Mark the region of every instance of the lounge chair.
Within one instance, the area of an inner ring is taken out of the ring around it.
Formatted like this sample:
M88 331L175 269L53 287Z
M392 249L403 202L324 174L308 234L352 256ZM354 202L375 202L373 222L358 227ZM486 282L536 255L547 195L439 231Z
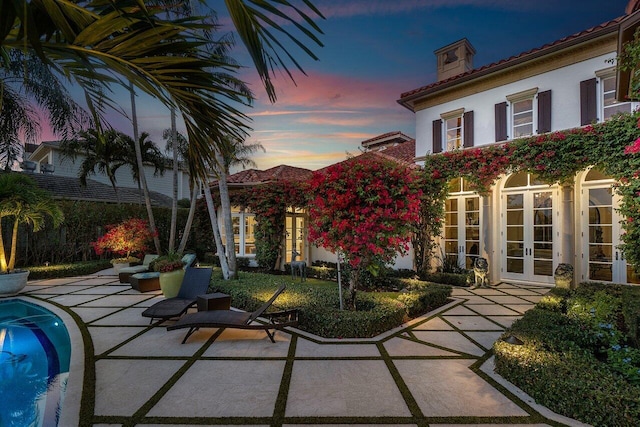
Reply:
M185 269L185 274L178 295L175 297L162 300L149 307L143 311L142 316L151 318L151 323L155 319L160 319L165 320L181 316L191 307L197 303L197 296L202 295L207 293L212 274L212 268L197 268L191 267Z
M173 325L167 327L167 330L190 328L182 342L184 344L191 335L200 328L218 328L223 330L227 328L240 329L245 329L264 330L273 344L275 342L274 337L276 329L282 329L287 326L297 326L298 322L297 314L297 310L290 310L268 313L264 313L273 303L280 294L285 290L286 286L283 283L274 295L257 310L251 313L239 311L227 311L223 310L205 311L198 312L185 315ZM267 323L254 323L260 315L266 318L270 321ZM270 332L271 328L275 331Z
M156 254L147 254L144 258L142 264L128 267L121 268L119 271L119 283L128 283L131 275L135 274L140 273L148 272L150 267L149 264L155 259L160 256Z

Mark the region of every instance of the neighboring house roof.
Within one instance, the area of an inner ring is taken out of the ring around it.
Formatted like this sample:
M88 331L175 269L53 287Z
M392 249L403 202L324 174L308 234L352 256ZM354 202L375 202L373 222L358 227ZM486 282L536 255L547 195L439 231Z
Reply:
M43 141L39 144L29 144L25 148L25 152L28 156L27 155L28 159L35 159L39 155L43 156L51 150L55 150L62 151L61 141ZM171 158L164 156L164 164L165 170L173 170L173 161ZM178 170L184 171L185 173L188 172L186 163L182 161L178 161ZM84 154L80 153L77 155L81 156Z
M397 160L408 163L413 164L415 163L415 154L416 144L415 139L411 139L401 144L400 144L377 151L374 152L384 155L393 160Z
M54 199L89 201L117 203L118 199L113 188L111 186L88 179L86 187L81 185L79 178L58 176L49 174L26 174L34 179L39 187L51 193ZM128 188L118 187L118 196L121 203L133 204L144 203L144 198L142 190ZM172 198L156 192L150 192L151 202L153 206L164 207L171 207L172 203Z
M460 83L478 78L546 55L593 39L598 37L612 33L617 33L620 22L626 17L622 16L599 25L560 39L537 48L532 49L499 61L482 66L446 79L441 80L401 94L400 98L397 102L411 110L413 101L423 96Z
M262 170L252 169L244 170L228 176L227 179L227 183L231 185L240 185L257 184L278 181L304 181L310 179L313 172L307 169L284 165L280 165L263 171ZM213 181L210 185L215 185L218 181Z
M361 142L362 147L366 149L375 149L380 146L386 146L392 144L401 144L408 141L412 141L412 138L399 131L395 131L393 132L389 132L369 139Z
M313 172L307 169L284 165L280 165L266 170L249 169L238 172L227 177L227 183L231 186L245 186L254 185L277 181L305 181L311 179ZM367 141L373 141L387 138L394 135L401 135L403 140L408 139L404 142L391 146L377 150L366 151L358 156L373 156L404 163L412 167L418 167L415 163L415 140L399 132L390 132ZM217 185L217 181L212 181L209 186ZM321 171L327 167L319 169Z

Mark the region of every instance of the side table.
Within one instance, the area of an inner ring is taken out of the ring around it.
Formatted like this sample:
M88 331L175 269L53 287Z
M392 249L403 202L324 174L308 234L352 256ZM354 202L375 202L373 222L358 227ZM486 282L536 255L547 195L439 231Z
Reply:
M229 310L231 305L231 296L220 292L206 294L197 296L197 311L220 310Z

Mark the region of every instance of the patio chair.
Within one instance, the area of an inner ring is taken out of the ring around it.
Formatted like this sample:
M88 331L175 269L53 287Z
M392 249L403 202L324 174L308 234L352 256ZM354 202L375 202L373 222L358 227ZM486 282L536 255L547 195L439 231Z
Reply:
M268 301L255 311L251 313L247 312L218 310L212 311L202 311L185 315L173 325L167 327L167 330L189 328L187 333L182 342L183 345L191 335L200 328L218 328L222 330L227 328L236 329L243 329L264 330L272 343L275 343L274 337L276 329L282 329L288 326L297 326L298 322L298 314L296 309L269 313L264 313L285 289L286 285L282 284ZM268 323L253 323L261 316L268 319Z
M155 259L160 256L156 254L147 254L144 258L142 264L128 267L121 268L119 272L119 283L128 283L131 275L139 273L149 272L150 263Z
M202 295L207 293L212 274L212 268L198 268L190 267L185 269L185 274L178 295L175 297L162 300L154 304L143 311L142 316L151 318L150 323L155 319L162 319L162 321L180 316L197 303L197 296Z

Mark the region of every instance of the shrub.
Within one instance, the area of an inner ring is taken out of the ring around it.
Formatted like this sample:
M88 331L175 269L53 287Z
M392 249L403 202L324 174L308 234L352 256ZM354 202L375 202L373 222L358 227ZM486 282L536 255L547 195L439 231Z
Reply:
M339 310L338 286L305 282L290 283L288 277L251 273L242 273L239 280L235 281L214 280L213 290L231 294L233 306L248 311L253 311L269 298L283 280L287 283L287 291L274 303L274 310L295 308L299 309L299 329L325 337L342 338L371 337L400 325L410 316L419 315L444 303L450 295L451 287L430 284L414 285L415 289L410 290L406 295L412 295L403 301L382 293L359 293L356 300L358 311L346 310Z
M468 279L469 275L466 273L452 273L436 272L422 275L421 279L425 281L456 286L469 286Z
M507 344L503 341L497 341L494 345L497 372L524 390L540 403L559 413L595 425L635 426L640 416L640 351L635 345L639 314L637 302L640 295L640 289L628 286L612 285L582 284L575 290L554 290L512 326L505 334L512 334L524 342L521 346Z
M29 276L29 280L33 280L53 278L79 276L92 274L111 267L111 264L109 260L96 260L94 261L89 261L64 264L58 264L46 266L32 266L27 268L30 272Z
M136 218L130 218L117 225L107 225L107 233L100 237L97 241L91 244L98 255L102 255L105 251L128 257L132 254L141 254L148 249L148 244L154 235L150 232L148 222L144 220Z

